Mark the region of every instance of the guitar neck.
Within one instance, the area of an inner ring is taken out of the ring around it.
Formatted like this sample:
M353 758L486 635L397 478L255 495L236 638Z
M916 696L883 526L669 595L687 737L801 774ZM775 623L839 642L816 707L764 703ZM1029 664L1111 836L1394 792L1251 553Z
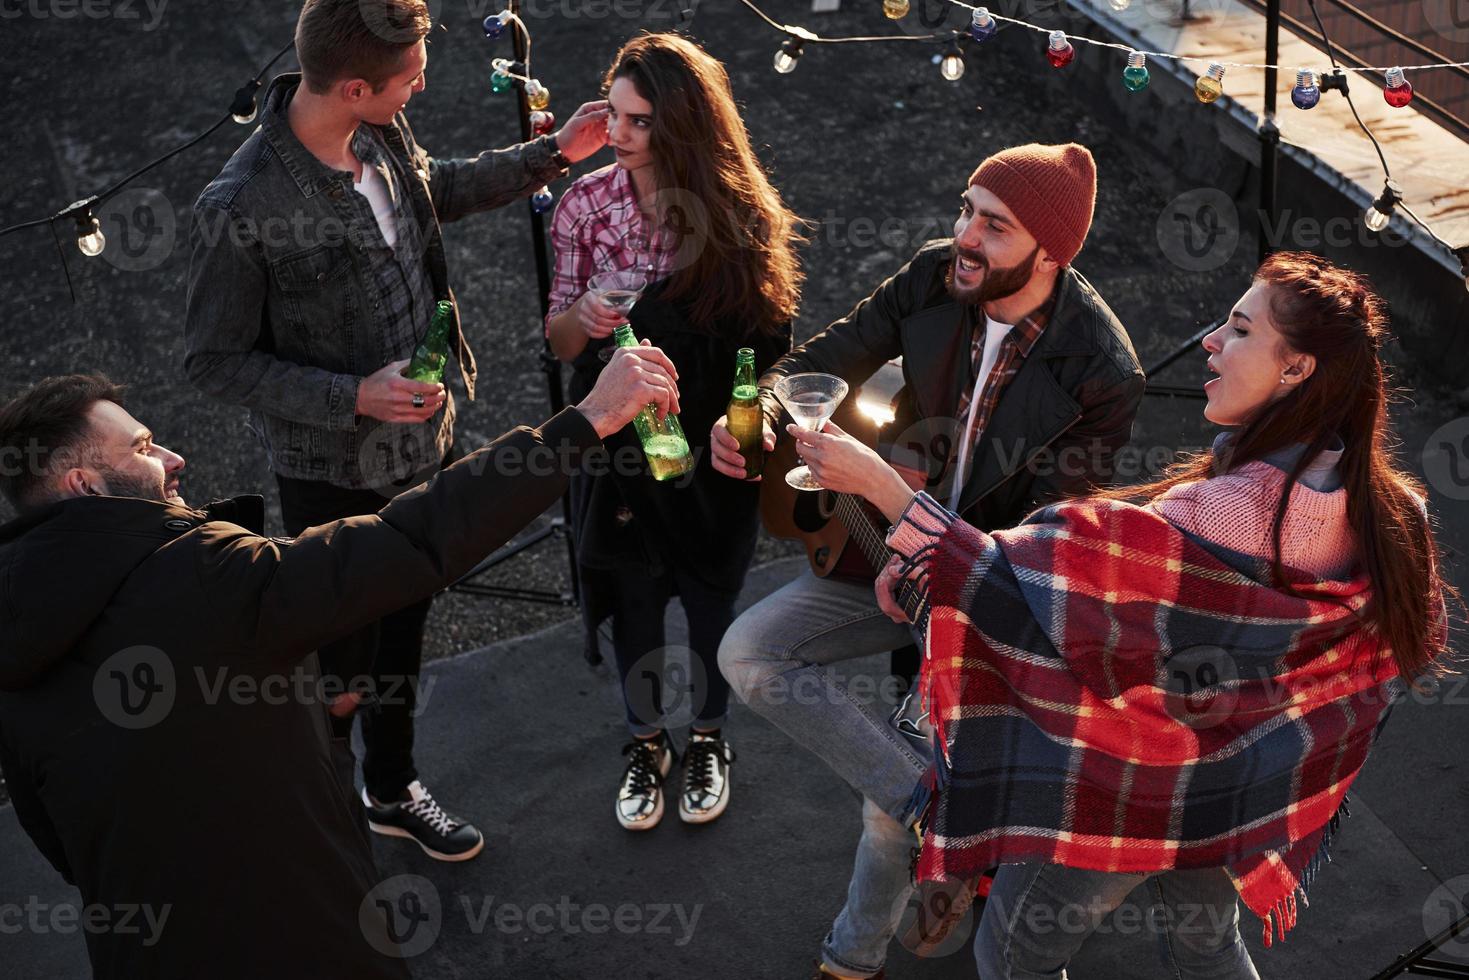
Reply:
M896 553L886 545L886 535L864 509L859 498L850 494L836 494L835 514L847 529L851 539L859 548L873 569L879 574ZM899 585L897 599L913 623L918 622L923 603L923 597L916 585L905 579Z

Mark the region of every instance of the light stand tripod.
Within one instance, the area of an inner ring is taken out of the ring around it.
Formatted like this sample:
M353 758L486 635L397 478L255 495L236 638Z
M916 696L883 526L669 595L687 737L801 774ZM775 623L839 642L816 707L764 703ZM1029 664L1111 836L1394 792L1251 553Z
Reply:
M580 604L580 590L574 543L571 530L571 506L569 495L562 497L560 516L553 517L547 526L522 537L491 554L451 586L452 590L476 596L507 599L573 607ZM568 562L568 587L558 591L482 584L474 580L509 559L549 538L559 538L565 542ZM550 271L547 256L544 216L528 203L541 313L543 319L549 311ZM548 341L544 340L538 359L547 381L549 398L553 416L565 407L560 362L551 352ZM522 141L529 141L532 135L529 100L524 86L517 86L517 103ZM524 31L512 30L515 61L523 65L527 52ZM508 8L511 15L518 15L520 0L509 0Z

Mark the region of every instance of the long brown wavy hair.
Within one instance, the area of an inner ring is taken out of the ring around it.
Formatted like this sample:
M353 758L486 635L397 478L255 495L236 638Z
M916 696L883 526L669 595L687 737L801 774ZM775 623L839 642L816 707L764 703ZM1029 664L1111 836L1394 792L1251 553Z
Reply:
M1426 509L1423 484L1396 464L1394 439L1388 420L1388 377L1379 353L1388 333L1384 304L1365 277L1309 253L1281 252L1269 256L1255 273L1254 281L1268 285L1271 319L1291 351L1315 357L1315 371L1288 394L1265 407L1239 429L1217 459L1211 451L1182 460L1156 482L1107 492L1106 497L1134 500L1151 499L1178 484L1229 471L1297 443L1307 447L1289 474L1272 524L1272 567L1276 585L1289 590L1280 556L1282 526L1294 486L1309 463L1339 435L1345 446L1339 469L1347 496L1347 512L1373 592L1363 615L1390 651L1402 678L1411 683L1426 673L1444 673L1439 658L1447 646L1440 615L1459 594L1439 576L1441 562Z
M639 95L653 106L649 142L658 192L654 207L655 219L678 235L678 253L661 298L685 301L697 321L706 323L729 315L771 334L796 315L803 276L794 245L804 240L797 227L802 221L784 204L753 151L723 65L690 40L671 33L637 36L622 46L604 79L604 92L617 78L629 78Z

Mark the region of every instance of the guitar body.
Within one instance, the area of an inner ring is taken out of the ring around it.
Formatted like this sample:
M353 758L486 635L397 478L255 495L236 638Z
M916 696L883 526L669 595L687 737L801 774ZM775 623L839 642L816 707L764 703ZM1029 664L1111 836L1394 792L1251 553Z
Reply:
M877 577L873 561L852 537L853 502L869 524L860 531L869 539L888 523L881 513L865 501L828 491L798 491L785 482L785 474L800 465L794 439L780 431L775 450L767 456L761 487L761 515L765 528L774 537L802 540L814 575L869 583ZM834 414L833 421L846 432L874 449L878 448L878 426L856 408L856 397L848 397ZM895 464L895 468L915 490L925 486L925 475Z

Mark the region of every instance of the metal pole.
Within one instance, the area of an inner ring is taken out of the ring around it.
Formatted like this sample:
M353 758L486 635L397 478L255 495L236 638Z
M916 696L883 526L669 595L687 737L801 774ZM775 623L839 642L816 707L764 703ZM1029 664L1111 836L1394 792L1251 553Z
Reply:
M1277 100L1277 69L1268 66L1265 71L1264 116L1258 129L1261 143L1259 221L1257 235L1259 260L1263 261L1270 248L1266 229L1275 226L1274 220L1276 207L1280 132L1275 121ZM1270 0L1267 4L1267 24L1265 62L1272 67L1279 60L1280 0Z

